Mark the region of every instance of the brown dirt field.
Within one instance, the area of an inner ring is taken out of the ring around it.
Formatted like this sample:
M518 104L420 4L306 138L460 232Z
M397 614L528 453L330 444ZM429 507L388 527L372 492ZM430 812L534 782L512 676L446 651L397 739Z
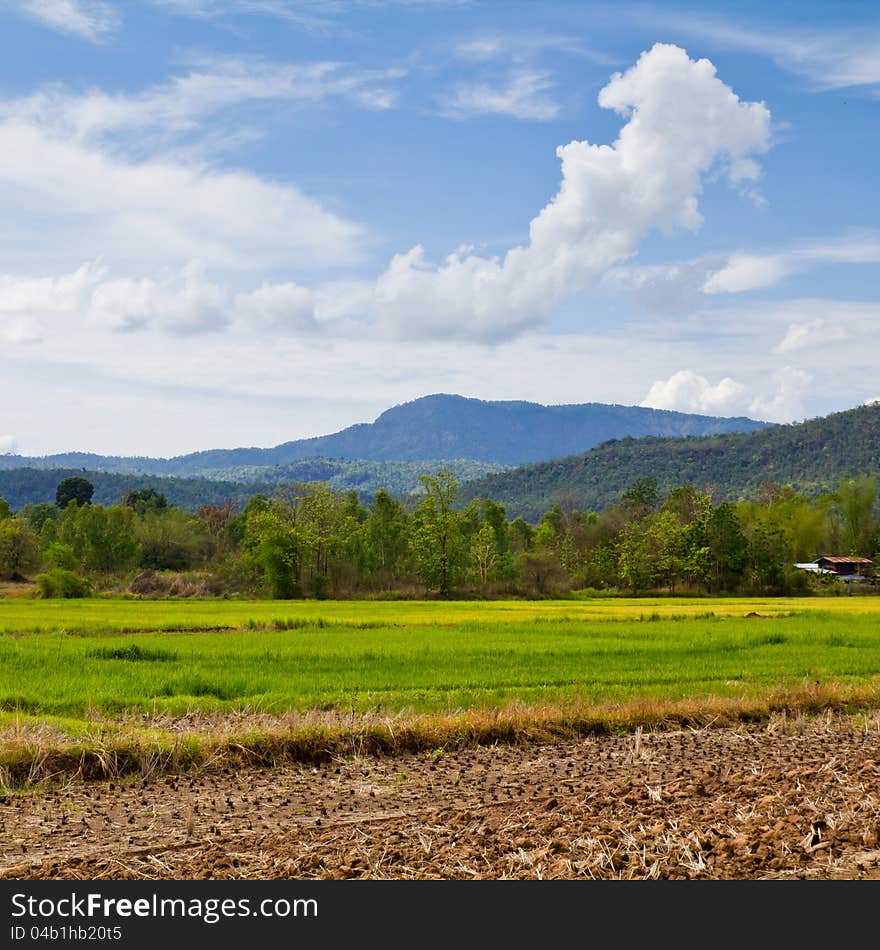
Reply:
M0 799L0 878L9 879L523 879L880 879L880 715L846 716L830 713L816 717L778 716L763 724L635 732L539 744L510 744L384 757L348 755L320 766L298 765L259 769L216 769L139 781L80 783L23 793L8 793Z

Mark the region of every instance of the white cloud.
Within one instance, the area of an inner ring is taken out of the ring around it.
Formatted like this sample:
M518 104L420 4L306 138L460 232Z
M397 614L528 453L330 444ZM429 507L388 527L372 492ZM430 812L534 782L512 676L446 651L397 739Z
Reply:
M793 264L780 255L761 256L746 254L732 254L722 268L709 275L702 288L706 294L729 293L738 293L767 287L777 283L792 272Z
M685 18L670 18L668 11L662 15L663 26L667 28L671 25L684 34L708 39L735 49L741 49L765 55L782 68L808 79L812 88L818 91L880 84L880 32L875 21L843 29L825 26L821 29L792 28L791 23L780 29L769 24L760 30L748 29L722 19L689 15ZM638 15L643 22L651 15L642 9Z
M562 183L558 193L531 223L529 246L511 248L503 258L484 258L468 252L453 252L440 266L430 264L421 245L395 257L376 283L376 302L381 322L394 333L416 336L463 336L487 340L504 338L536 324L563 298L586 288L611 267L634 254L641 239L654 229L699 228L702 220L697 205L704 175L717 168L729 169L748 156L769 147L770 115L763 103L743 103L716 75L715 67L706 59L694 61L677 46L657 44L624 74L615 74L599 95L599 104L628 118L614 144L599 146L577 140L556 149L562 164Z
M264 284L254 291L237 295L235 299L235 310L237 318L247 326L258 327L270 333L292 333L313 332L319 328L315 316L315 303L311 291L294 283Z
M18 444L16 438L10 435L4 435L0 434L0 455L11 454L16 454Z
M750 411L756 418L778 422L789 422L804 418L803 396L805 390L813 377L803 370L787 365L774 373L771 382L775 388L770 392L757 395L750 405Z
M846 264L872 264L880 262L880 238L873 232L840 236L834 239L784 248L775 251L714 253L691 260L651 266L618 266L609 271L602 280L609 286L634 291L643 305L652 310L683 313L697 311L705 305L707 296L741 293L770 287L792 276L818 266Z
M480 63L503 59L521 63L535 62L543 53L570 54L610 65L613 61L609 56L586 46L581 38L570 35L536 32L499 32L492 34L486 34L458 43L453 50L455 57L462 60Z
M461 119L476 115L491 114L505 115L516 119L537 120L548 120L556 117L560 110L559 104L546 93L555 86L548 72L538 70L523 69L514 71L500 83L461 81L456 84L451 94L440 99L443 111L448 117Z
M665 380L658 380L653 383L641 405L646 407L711 415L735 415L741 412L747 401L748 391L746 387L729 377L722 378L717 384L712 385L707 378L690 370L680 370Z
M61 138L35 125L8 120L0 123L0 198L13 207L26 196L30 213L45 216L48 229L64 234L74 230L79 254L94 257L112 252L114 261L139 267L196 259L235 270L257 269L276 264L305 267L335 265L355 261L361 229L326 209L292 185L270 182L244 171L220 171L196 162L187 163L159 157L141 161L130 160L101 149ZM4 249L8 258L20 248L9 243Z
M0 315L40 315L61 316L73 314L80 310L89 292L107 272L100 261L84 263L74 272L57 277L39 277L8 275L0 275Z
M38 250L43 265L56 270L70 265L68 249L74 242L81 258L112 254L114 265L137 271L165 265L177 268L186 260L201 259L208 265L240 271L289 266L302 270L342 266L358 261L364 232L361 226L328 209L293 184L219 166L217 144L225 133L234 140L247 122L231 110L257 100L302 104L342 97L370 110L390 107L401 70L355 70L331 61L302 65L214 58L201 60L189 73L136 94L113 95L95 89L78 95L60 87L46 89L26 98L0 102L0 199L11 222L16 209L30 221L38 217L59 240ZM9 265L31 256L21 239L26 227L8 228L16 238L0 248Z
M221 330L230 323L230 317L227 311L227 292L207 279L200 263L191 261L179 274L159 282L151 279L119 279L102 282L93 291L87 316L92 324L105 329L124 332L153 328L176 335L191 335Z
M850 335L844 326L830 325L821 316L801 323L791 323L782 341L774 348L774 352L783 353L790 352L813 346L822 346L848 339Z
M787 422L803 416L803 392L812 377L802 370L788 366L773 373L769 381L772 388L759 391L727 376L714 385L705 377L690 369L677 371L665 380L656 380L640 405L653 408L701 414L727 416L745 415L766 421Z
M303 64L290 64L230 57L213 57L196 60L188 73L137 94L111 94L95 89L76 95L61 87L50 87L26 98L0 103L0 117L40 127L59 138L96 144L116 133L152 130L160 142L199 128L206 118L245 103L276 100L288 103L314 103L330 98L346 98L374 111L393 106L396 96L394 85L405 73L397 68L378 70L353 69L341 63L328 61ZM116 148L123 148L129 143L118 137L111 140ZM138 150L143 148L142 138L135 139Z
M21 12L33 19L55 30L74 35L92 42L99 42L118 27L119 17L114 7L102 0L13 0Z

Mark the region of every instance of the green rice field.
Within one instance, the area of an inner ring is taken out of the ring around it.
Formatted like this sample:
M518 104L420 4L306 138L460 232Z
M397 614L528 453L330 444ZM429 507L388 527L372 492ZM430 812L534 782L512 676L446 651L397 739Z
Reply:
M774 689L833 684L873 688L880 684L880 597L787 599L604 599L533 602L246 601L0 600L0 714L61 717L83 721L147 715L242 711L277 714L315 710L395 715L493 709L507 704L565 706L763 695Z

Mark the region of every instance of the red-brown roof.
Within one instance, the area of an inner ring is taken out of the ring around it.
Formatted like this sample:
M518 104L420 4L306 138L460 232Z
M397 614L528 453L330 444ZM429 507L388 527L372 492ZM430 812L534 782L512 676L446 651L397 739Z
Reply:
M831 556L822 556L817 559L817 563L821 561L832 563L854 563L873 564L872 560L867 558L861 557Z

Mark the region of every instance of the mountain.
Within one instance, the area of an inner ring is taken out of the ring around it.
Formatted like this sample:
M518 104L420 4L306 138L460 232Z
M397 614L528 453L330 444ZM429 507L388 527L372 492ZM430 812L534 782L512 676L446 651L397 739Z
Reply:
M606 440L645 436L683 436L748 431L765 428L771 424L742 417L731 418L697 415L634 406L594 403L548 406L524 401L486 401L438 393L387 409L373 423L360 423L329 435L293 441L270 448L213 449L170 458L118 457L76 453L40 457L0 456L0 468L74 468L123 473L189 476L207 476L255 467L272 468L311 458L407 462L430 460L472 460L496 466L513 466L580 453Z
M621 494L639 478L654 477L662 493L685 483L714 486L719 500L734 500L751 495L763 482L778 482L812 496L836 489L841 479L880 472L880 402L799 423L774 427L746 433L676 439L650 437L607 441L587 452L552 461L525 466L470 482L463 487L464 501L485 496L505 505L509 517L521 516L535 522L565 493L571 497L577 509L602 511L619 500Z

